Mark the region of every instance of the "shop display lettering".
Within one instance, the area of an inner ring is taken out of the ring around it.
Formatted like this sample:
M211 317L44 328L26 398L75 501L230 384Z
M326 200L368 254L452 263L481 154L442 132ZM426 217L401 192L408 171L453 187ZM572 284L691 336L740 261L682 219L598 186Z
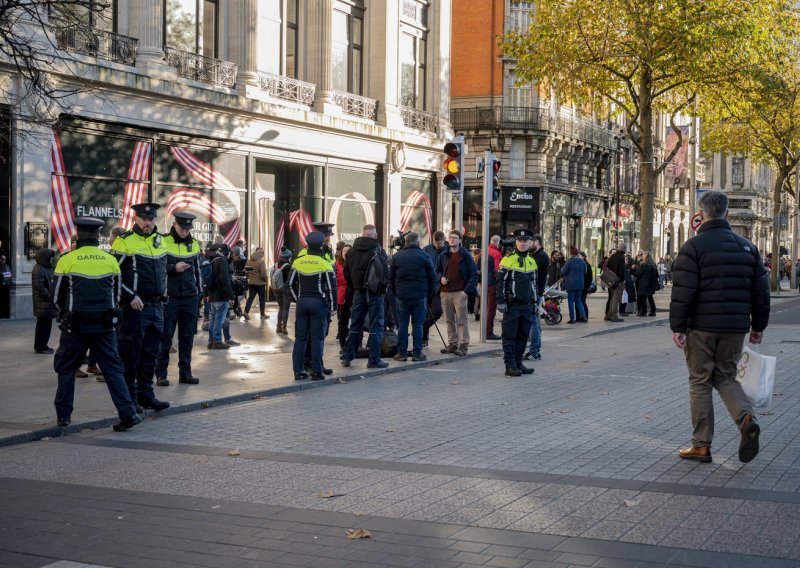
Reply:
M503 186L501 193L501 198L500 202L502 211L521 211L532 212L538 210L538 200L539 192L538 188L520 187L513 187Z
M122 210L112 207L96 206L91 206L77 205L75 208L76 216L80 217L84 216L102 218L122 218L123 215Z

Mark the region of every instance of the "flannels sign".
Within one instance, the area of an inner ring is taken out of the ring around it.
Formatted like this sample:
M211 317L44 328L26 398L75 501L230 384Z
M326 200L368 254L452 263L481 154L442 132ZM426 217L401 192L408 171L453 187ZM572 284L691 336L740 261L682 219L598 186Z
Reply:
M538 211L539 189L527 187L515 187L503 186L501 192L501 210L506 212L511 211L522 211L532 213Z

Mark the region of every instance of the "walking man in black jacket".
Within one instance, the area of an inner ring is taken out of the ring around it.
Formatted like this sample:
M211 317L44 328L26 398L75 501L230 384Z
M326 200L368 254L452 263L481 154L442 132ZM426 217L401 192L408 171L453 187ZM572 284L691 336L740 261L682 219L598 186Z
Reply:
M605 321L618 322L624 321L619 316L619 309L623 293L625 290L626 270L625 261L625 254L627 250L625 242L619 244L616 250L608 259L605 269L617 277L618 281L613 285L608 288L609 299L607 305L607 311L605 317Z
M675 345L684 351L689 374L691 419L693 425L692 446L678 451L681 458L704 462L711 462L711 446L714 432L713 387L718 391L728 411L740 429L739 459L743 462L750 462L758 454L760 429L755 420L751 403L736 380L737 365L742 353L745 335L749 330L751 343L760 345L769 317L770 295L768 274L755 245L734 233L726 219L729 200L723 192L707 191L698 202L704 222L698 230L698 234L682 246L673 265L673 285L670 309L670 324Z

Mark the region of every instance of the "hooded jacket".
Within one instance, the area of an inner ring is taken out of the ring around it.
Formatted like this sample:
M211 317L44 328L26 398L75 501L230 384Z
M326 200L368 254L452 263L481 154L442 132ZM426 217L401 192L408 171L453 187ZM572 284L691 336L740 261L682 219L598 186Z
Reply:
M269 273L264 258L264 254L260 251L255 251L252 255L246 262L246 266L252 268L251 270L247 270L247 280L249 285L258 286L265 286L269 278Z
M54 318L56 315L56 309L50 291L53 274L53 265L54 251L46 248L39 250L36 254L36 264L33 269L32 274L33 317L43 317Z
M388 259L378 240L368 237L361 236L355 239L354 243L345 260L344 272L344 276L348 286L352 289L357 291L364 290L365 281L367 269L374 254L377 250L379 254L379 258L382 263L387 274L389 270Z
M232 300L235 296L234 294L230 266L226 257L218 250L213 250L206 256L212 265L212 270L214 281L214 286L209 291L209 300L213 302L220 302Z
M702 224L695 237L688 240L681 248L673 264L673 284L670 308L670 326L673 332L683 333L689 328L702 331L722 333L746 333L751 329L760 333L767 327L770 309L770 290L769 275L764 266L756 246L732 231L728 222L723 219L711 219Z

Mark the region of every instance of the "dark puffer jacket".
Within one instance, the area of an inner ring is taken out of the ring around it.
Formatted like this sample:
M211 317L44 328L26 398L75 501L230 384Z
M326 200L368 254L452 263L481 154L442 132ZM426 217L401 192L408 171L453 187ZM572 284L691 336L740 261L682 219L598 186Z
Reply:
M385 273L389 271L388 259L378 240L368 237L361 236L355 239L354 243L345 260L344 274L348 287L354 290L363 290L367 270L376 248L379 252L381 261L384 265Z
M53 273L53 265L54 251L50 249L41 249L36 254L36 264L33 269L32 274L32 287L33 313L34 317L45 317L54 318L56 315L56 309L50 292Z
M750 330L763 331L768 324L770 305L769 277L756 246L734 233L725 219L712 219L703 224L698 231L698 235L687 241L681 248L673 265L673 287L670 308L670 325L673 332L685 332L688 328L710 332L746 333Z
M430 298L434 292L436 277L433 264L428 255L417 245L408 245L393 256L390 270L389 289L393 291L395 297L401 300L418 300Z

